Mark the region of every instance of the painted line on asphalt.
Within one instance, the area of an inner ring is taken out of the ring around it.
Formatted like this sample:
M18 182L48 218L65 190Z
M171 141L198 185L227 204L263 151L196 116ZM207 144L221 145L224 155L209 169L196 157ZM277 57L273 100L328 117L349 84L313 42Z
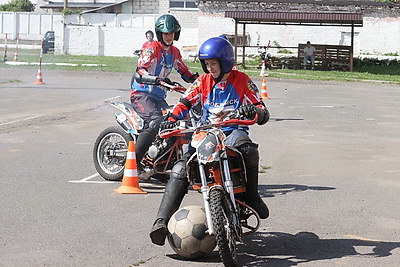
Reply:
M400 172L400 170L386 170L383 172L387 173L391 173Z
M120 96L114 96L116 97L112 97L104 100L104 102L115 99L120 98L122 97Z
M318 108L331 108L335 107L331 105L326 105L324 106L313 106L311 107Z
M29 120L32 119L38 118L43 116L45 115L36 115L38 116L34 116L26 118L13 121L2 123L0 123L0 126L5 125L16 123Z
M80 180L72 180L68 182L73 183L95 183L99 184L110 183L116 183L112 181L90 181L90 180L99 176L99 174L97 173L95 174L94 174L90 176L84 178Z

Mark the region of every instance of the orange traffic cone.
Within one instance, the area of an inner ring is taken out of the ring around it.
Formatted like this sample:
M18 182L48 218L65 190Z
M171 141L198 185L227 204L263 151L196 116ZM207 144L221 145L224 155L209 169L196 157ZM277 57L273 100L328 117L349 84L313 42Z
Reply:
M133 141L130 141L128 147L128 152L127 154L122 184L118 189L114 189L114 192L116 192L120 194L148 194L140 188L137 167L135 148L135 145Z
M19 38L17 39L16 48L13 61L18 61L18 48Z
M261 97L264 99L271 99L268 96L266 83L266 79L263 79L262 82L261 93Z
M266 74L266 70L264 62L263 61L262 66L260 73L261 78L262 76L266 76L267 72Z
M45 84L43 81L41 72L41 68L39 66L38 70L36 82L33 84Z

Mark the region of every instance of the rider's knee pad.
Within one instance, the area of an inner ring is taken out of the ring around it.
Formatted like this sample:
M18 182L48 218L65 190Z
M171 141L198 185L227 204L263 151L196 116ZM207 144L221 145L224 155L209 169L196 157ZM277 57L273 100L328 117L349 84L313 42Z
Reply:
M180 160L174 165L171 171L170 178L173 179L183 179L187 180L187 174L186 165L186 161L184 160Z
M241 153L247 167L251 167L258 166L259 160L259 156L258 145L253 143L246 143L236 148L241 152Z

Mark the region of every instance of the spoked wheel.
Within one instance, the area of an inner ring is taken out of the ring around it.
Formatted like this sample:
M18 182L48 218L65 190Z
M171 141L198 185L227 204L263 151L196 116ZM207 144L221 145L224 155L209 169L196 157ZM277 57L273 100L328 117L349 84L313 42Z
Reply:
M229 213L228 202L225 195L223 191L219 189L211 189L209 193L209 198L211 213L216 240L219 251L219 254L224 266L236 266L237 262L236 256L237 256L235 235L234 231L231 217Z
M93 153L93 158L95 167L99 174L105 179L111 181L121 181L123 177L124 168L125 164L129 141L133 141L133 137L129 134L125 132L122 128L115 126L104 129L97 138L94 146Z

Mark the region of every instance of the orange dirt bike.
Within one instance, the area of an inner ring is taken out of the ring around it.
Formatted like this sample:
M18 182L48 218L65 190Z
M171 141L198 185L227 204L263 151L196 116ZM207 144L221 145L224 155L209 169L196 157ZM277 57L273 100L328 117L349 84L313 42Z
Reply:
M130 103L115 102L111 101L105 101L122 112L114 114L119 126L112 126L105 129L100 133L95 142L93 150L93 159L96 170L104 179L112 181L122 181L129 141L135 141L137 137L145 127L144 120L135 112ZM144 167L144 172L138 176L146 180L152 177L164 182L169 178L168 172L176 161L182 157L182 147L185 141L180 139L180 142L175 142L177 138L163 139L156 137L149 149L143 157L142 164ZM176 82L170 84L160 80L160 85L175 92L183 93L186 89Z
M191 145L196 151L187 162L189 179L194 189L202 192L208 228L207 233L210 235L215 235L220 257L225 266L236 266L237 262L236 256L237 256L236 246L238 242L242 242L242 238L247 235L253 233L258 229L260 222L259 216L255 210L242 201L243 194L246 190L245 186L246 182L246 177L245 164L241 153L233 147L227 146L224 143L226 136L222 130L223 126L235 124L246 125L251 125L257 122L258 116L251 120L243 120L239 118L237 112L235 112L226 117L228 119L212 124L202 125L195 127L187 127L181 124L172 129L167 129L160 132L161 138L168 138L192 133Z

